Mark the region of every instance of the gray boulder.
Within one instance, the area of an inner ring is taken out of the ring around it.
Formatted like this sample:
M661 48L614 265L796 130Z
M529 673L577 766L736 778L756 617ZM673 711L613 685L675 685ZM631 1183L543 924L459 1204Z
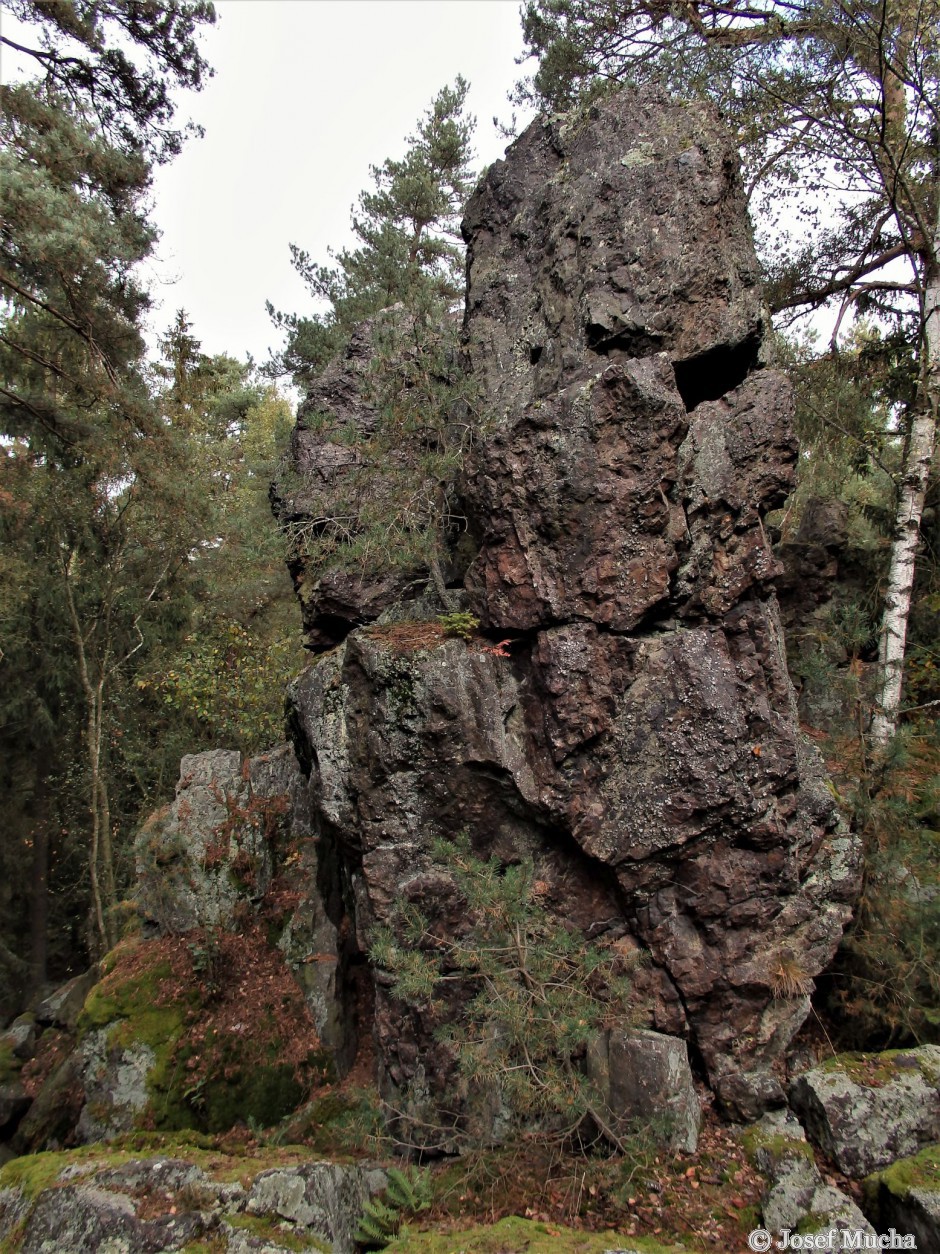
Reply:
M899 1159L915 1153L922 1147L940 1140L940 1046L928 1045L910 1050L888 1051L883 1053L840 1055L798 1077L790 1087L790 1104L799 1115L811 1141L848 1176L859 1179Z
M898 1233L913 1234L919 1251L940 1251L940 1144L922 1149L917 1155L899 1160L886 1169L867 1178L865 1182L866 1207L882 1233L894 1228Z
M674 1151L695 1153L702 1116L689 1065L687 1046L684 1041L651 1031L637 1030L632 1032L612 1031L604 1034L593 1046L589 1055L589 1075L605 1100L612 1127L627 1134L640 1128L664 1147Z
M774 1235L784 1231L817 1232L833 1229L840 1231L860 1231L874 1236L874 1230L854 1201L842 1191L824 1181L815 1162L812 1150L798 1121L787 1110L767 1113L747 1134L747 1144L756 1166L768 1178L762 1197L762 1225Z
M77 1126L77 1138L86 1143L112 1139L133 1129L150 1100L147 1077L155 1061L154 1051L141 1041L124 1045L108 1044L113 1031L110 1026L92 1031L86 1036L79 1049L81 1082L85 1100Z
M0 1186L0 1248L23 1254L86 1254L90 1250L115 1254L161 1254L209 1242L214 1250L221 1235L230 1254L306 1250L350 1254L356 1249L354 1235L367 1200L387 1185L384 1171L364 1165L343 1166L327 1162L303 1162L259 1172L243 1184L229 1178L234 1174L245 1175L245 1161L214 1153L203 1159L205 1167L184 1157L129 1157L119 1154L98 1158L63 1155L41 1164L37 1177L31 1161L23 1159L6 1166ZM283 1149L274 1158L283 1161Z
M36 1020L34 1014L24 1014L17 1017L0 1036L0 1052L9 1049L13 1056L20 1060L26 1060L33 1056L37 1034Z
M236 904L241 898L262 895L271 875L270 851L262 833L260 823L264 798L255 798L238 751L218 750L182 758L174 803L150 817L138 835L135 845L139 909L144 919L154 922L161 932L184 932L197 927L232 927Z
M74 977L65 984L44 998L35 1009L35 1019L38 1026L45 1027L54 1027L67 1031L74 1030L88 994L100 978L100 967L96 964L86 971Z
M367 1201L386 1186L387 1179L384 1172L376 1168L340 1165L329 1162L316 1162L301 1166L265 1171L254 1180L245 1206L249 1214L278 1217L288 1221L298 1229L310 1231L330 1243L335 1254L354 1254L356 1247L355 1234Z

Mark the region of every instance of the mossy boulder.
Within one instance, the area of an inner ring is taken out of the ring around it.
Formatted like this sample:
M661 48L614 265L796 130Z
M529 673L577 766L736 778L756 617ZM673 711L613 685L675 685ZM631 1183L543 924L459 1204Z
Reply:
M940 1141L940 1046L926 1045L916 1049L839 1055L799 1077L790 1087L790 1104L800 1117L810 1140L847 1175L860 1179L898 1159L916 1153L922 1146Z
M123 941L102 963L103 977L90 991L77 1022L74 1049L44 1085L22 1125L16 1146L20 1152L64 1145L111 1140L134 1129L221 1131L250 1122L269 1127L300 1106L314 1082L331 1073L331 1056L322 1048L302 993L279 950L269 945L260 927L248 927L239 935L196 931L183 936Z
M802 1127L790 1112L783 1110L768 1113L744 1134L744 1148L749 1157L768 1180L762 1195L763 1227L774 1233L785 1230L813 1233L831 1229L866 1232L874 1235L874 1231L852 1199L840 1190L824 1182Z
M58 1254L85 1254L89 1250L112 1249L137 1254L167 1249L227 1251L236 1254L259 1250L353 1254L355 1228L367 1199L385 1185L384 1172L366 1166L311 1162L298 1147L266 1149L253 1156L231 1154L177 1137L165 1139L170 1153L140 1153L128 1148L85 1147L69 1152L36 1154L17 1159L0 1169L0 1249L11 1254L53 1249Z
M865 1182L866 1208L882 1232L893 1228L900 1233L908 1233L915 1236L917 1250L940 1250L940 1144L926 1147L915 1155L899 1160L884 1170L868 1177Z

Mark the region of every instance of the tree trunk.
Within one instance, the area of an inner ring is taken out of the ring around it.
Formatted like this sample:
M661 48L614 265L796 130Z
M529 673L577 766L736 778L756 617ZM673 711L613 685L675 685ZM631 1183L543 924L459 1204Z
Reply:
M103 701L105 678L102 672L93 683L72 584L73 565L75 557L73 552L64 564L63 571L66 593L79 669L79 674L86 705L86 726L85 737L89 776L89 811L91 822L88 865L93 915L100 942L105 952L110 948L99 871L102 844L101 779L100 775ZM107 852L110 848L109 831L105 846ZM114 905L113 899L107 904Z
M40 992L47 980L48 938L48 905L49 826L46 816L40 812L32 828L32 853L29 914L30 930L29 974L29 997L31 998Z
M907 631L914 585L916 554L920 540L922 516L935 444L940 393L940 230L940 210L939 206L932 246L925 267L922 353L923 359L922 385L905 453L880 639L881 690L871 729L872 741L879 748L885 748L896 732L900 713Z

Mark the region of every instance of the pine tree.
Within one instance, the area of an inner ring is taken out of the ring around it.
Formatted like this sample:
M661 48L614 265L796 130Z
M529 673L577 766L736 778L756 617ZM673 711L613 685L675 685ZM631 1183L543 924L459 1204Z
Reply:
M335 568L356 575L396 567L430 573L445 608L450 604L441 567L450 519L449 493L471 425L453 421L454 412L468 400L468 382L459 371L456 305L463 290L463 247L458 241L458 221L470 187L471 137L475 122L463 115L468 86L461 78L438 94L411 137L405 157L373 167L374 190L362 193L352 224L359 247L334 254L332 266L319 265L293 245L294 263L314 296L328 304L326 312L308 319L272 313L277 325L288 332L287 346L273 369L290 370L299 384L313 379L366 318L371 320L371 360L364 383L365 398L377 417L369 436L357 439L357 468L346 477L332 518L308 530L303 522L291 526L292 559L317 572ZM333 432L324 438L342 441L343 433Z
M210 3L142 5L129 0L65 0L52 6L33 0L12 0L8 8L27 33L16 38L4 30L0 42L36 65L37 78L0 85L0 288L4 309L0 327L0 431L43 441L48 449L77 448L116 423L141 433L152 432L152 417L138 371L143 348L139 324L149 301L134 272L156 240L143 203L153 162L167 160L179 150L186 130L173 129L172 86L199 87L208 71L194 40L197 26L215 19Z
M145 632L178 567L186 542L176 522L186 481L178 436L162 422L147 384L141 324L149 300L136 272L157 238L145 205L152 165L178 152L187 128L173 128L173 87L199 88L208 71L196 44L197 28L215 18L208 3L139 4L134 0L10 0L0 43L34 67L34 77L0 85L0 429L4 451L0 525L30 559L0 569L0 619L8 635L0 661L13 728L32 710L37 723L29 736L53 769L35 772L17 810L29 818L33 860L34 982L43 979L42 931L50 831L67 823L84 827L88 884L99 945L112 939L108 916L117 881L111 846L114 815L109 754L121 731L117 703L129 662L145 648ZM35 638L50 647L48 656L29 658L21 647L27 623L42 625ZM72 801L79 792L84 795L84 819Z
M154 650L137 683L140 692L157 701L165 716L187 728L191 750L198 745L224 744L250 752L266 748L283 737L283 678L302 663L291 584L284 561L284 546L271 512L268 490L292 423L290 406L272 383L258 379L252 367L225 355L205 356L185 311L180 310L161 342L164 357L156 372L162 381L161 406L170 424L185 434L189 477L197 487L201 508L193 518L193 544L185 578L195 604L183 635Z
M330 266L315 262L305 250L291 244L292 263L316 301L327 304L326 312L307 317L274 311L269 302L268 309L276 326L287 333L287 345L271 367L277 373L291 373L298 384L313 378L344 344L357 323L399 302L410 312L434 319L455 304L463 290L463 250L459 240L459 219L470 188L471 138L475 123L463 113L469 85L459 76L452 87L441 89L408 141L406 156L370 168L375 190L363 192L351 218L357 247L334 254Z

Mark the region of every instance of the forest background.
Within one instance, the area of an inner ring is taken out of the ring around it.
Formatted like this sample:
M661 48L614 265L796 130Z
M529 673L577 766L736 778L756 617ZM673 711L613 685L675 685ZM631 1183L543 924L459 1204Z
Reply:
M271 519L267 491L293 422L285 381L303 390L361 319L399 301L411 315L408 379L394 341L379 356L374 384L391 417L382 438L393 438L407 391L406 419L440 430L448 396L425 385L453 355L463 256L456 226L474 174L473 132L463 80L443 84L395 157L374 162L347 235L330 257L299 234L291 259L309 294L300 312L271 310L280 343L261 366L225 352L203 353L199 328L183 309L156 331L147 279L158 237L149 200L157 173L178 157L188 136L174 112L177 94L206 84L214 11L208 4L11 0L1 39L30 69L4 83L0 183L0 533L0 803L6 820L0 845L0 1014L7 1015L111 945L119 933L133 876L132 837L143 816L171 795L181 754L219 746L258 750L283 737L283 684L304 662L286 564L288 543ZM940 795L937 719L940 684L937 484L931 470L936 433L938 328L936 3L692 5L682 14L632 0L537 0L523 8L521 30L536 71L515 87L517 109L573 107L623 83L649 79L715 98L737 132L783 358L797 387L802 454L795 497L769 522L784 552L805 543L822 516L838 574L827 602L808 606L791 633L791 665L806 726L825 751L844 807L866 840L868 876L856 920L822 997L838 1003L858 1045L940 1037L940 889L937 885ZM394 527L429 558L448 541L436 516Z

